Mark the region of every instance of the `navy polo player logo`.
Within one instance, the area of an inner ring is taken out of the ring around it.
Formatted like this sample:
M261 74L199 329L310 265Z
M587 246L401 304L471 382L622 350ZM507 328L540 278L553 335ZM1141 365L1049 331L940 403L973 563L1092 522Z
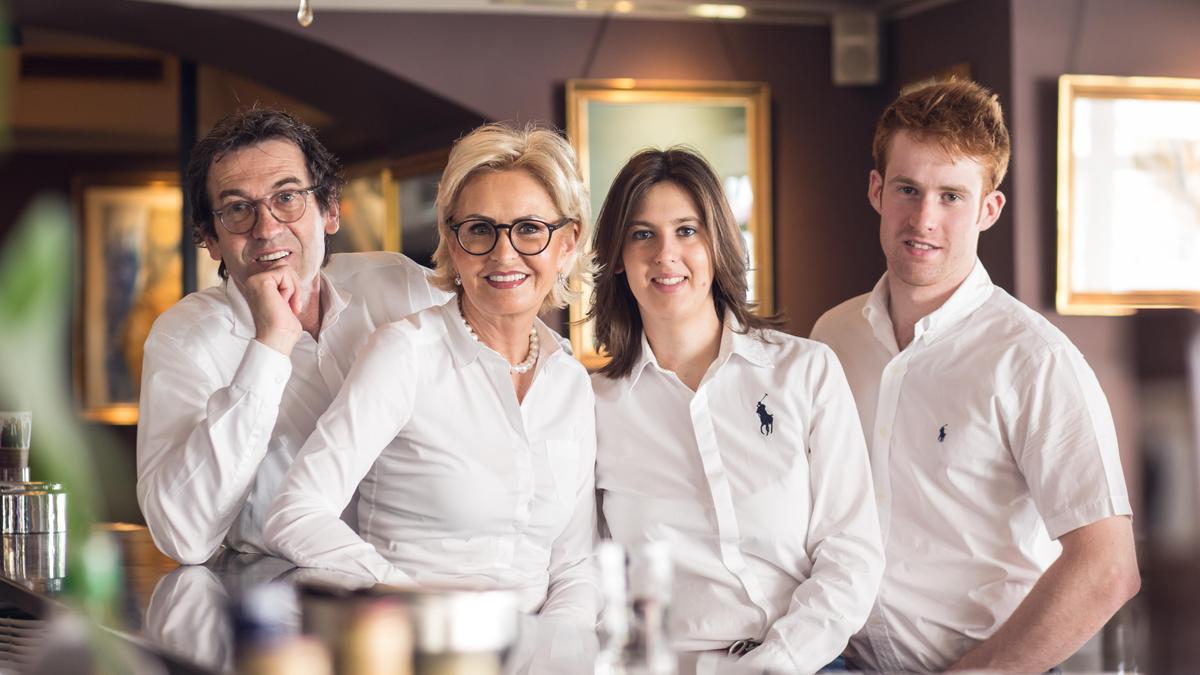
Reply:
M946 435L946 429L948 426L948 424L945 424L940 427L938 434L938 439L937 439L939 443L944 442Z
M760 423L760 433L765 436L770 435L773 431L773 415L769 413L763 401L768 396L765 394L757 404L756 410Z

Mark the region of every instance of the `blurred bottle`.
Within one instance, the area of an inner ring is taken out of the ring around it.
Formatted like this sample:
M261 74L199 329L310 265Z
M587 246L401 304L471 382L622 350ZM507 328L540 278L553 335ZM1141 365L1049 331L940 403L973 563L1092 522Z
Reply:
M362 603L352 618L349 628L342 637L338 671L340 675L413 675L413 660L412 629L405 607L393 599L377 598L374 602Z
M595 663L595 675L675 675L677 671L677 657L670 645L667 630L667 619L672 583L672 565L668 546L663 541L641 545L628 560L620 544L605 541L598 549L600 584L605 600L600 626L601 647Z
M615 675L622 672L620 668L624 650L629 638L629 614L627 590L627 569L625 551L619 543L604 540L596 550L599 581L604 603L598 628L599 648L595 661L595 675Z
M232 607L233 619L236 668L239 675L332 675L331 657L327 648L317 638L300 634L291 619L296 612L297 601L294 589L288 584L272 583L249 589Z

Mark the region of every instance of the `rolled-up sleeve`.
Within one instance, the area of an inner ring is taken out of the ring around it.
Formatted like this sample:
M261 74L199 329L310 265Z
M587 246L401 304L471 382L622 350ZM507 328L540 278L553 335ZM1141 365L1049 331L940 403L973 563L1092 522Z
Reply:
M386 326L377 331L363 349L337 397L318 421L316 429L295 458L269 511L263 536L270 549L299 566L327 569L388 583L405 584L411 580L339 518L377 457L407 423L413 407L419 358L400 334Z
M247 498L258 468L268 448L283 392L292 372L288 357L256 341L250 341L232 381L223 384L212 379L217 367L204 361L204 353L189 349L169 335L152 333L145 346L137 441L138 501L155 543L165 554L184 564L202 563L217 551Z

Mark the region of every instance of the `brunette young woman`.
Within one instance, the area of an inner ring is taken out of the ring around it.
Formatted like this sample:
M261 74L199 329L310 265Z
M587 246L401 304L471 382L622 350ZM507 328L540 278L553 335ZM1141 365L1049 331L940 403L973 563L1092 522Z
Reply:
M629 549L654 540L669 542L675 567L669 630L680 652L725 651L752 665L785 672L815 672L835 659L867 618L875 598L883 566L879 525L866 448L852 395L836 357L826 346L772 329L777 321L756 315L747 300L747 262L742 236L713 169L695 151L674 148L639 152L619 171L597 220L596 278L593 309L598 346L613 358L592 380L596 396L597 452L596 480L608 533Z

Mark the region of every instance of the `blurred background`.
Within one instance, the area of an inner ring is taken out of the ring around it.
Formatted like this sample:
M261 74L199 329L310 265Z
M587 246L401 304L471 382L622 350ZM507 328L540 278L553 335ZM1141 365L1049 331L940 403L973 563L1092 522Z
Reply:
M57 346L87 443L104 503L96 520L142 522L133 495L136 409L141 343L154 317L188 291L216 282L207 255L192 248L177 184L187 148L219 118L245 104L283 107L316 127L326 145L344 160L350 176L337 250L390 248L424 261L432 248L431 199L446 152L455 139L484 120L539 121L566 127L566 82L579 77L761 82L769 85L770 204L774 306L787 316L787 331L804 337L823 310L871 288L885 267L877 240L878 218L865 199L874 120L904 84L949 71L967 75L999 94L1015 141L1003 218L981 238L980 255L993 281L1048 318L1073 340L1096 371L1113 410L1139 534L1147 551L1145 596L1170 615L1195 621L1200 592L1194 565L1200 534L1200 402L1200 320L1189 309L1153 309L1117 316L1065 316L1055 310L1057 244L1059 76L1070 73L1200 78L1200 3L1183 0L753 0L725 6L673 0L313 0L314 23L302 27L293 0L8 0L0 106L5 132L0 161L0 247L36 195L60 195L74 213L75 251L63 251L59 272L72 288L71 328ZM1196 199L1200 152L1182 166ZM1200 249L1192 267L1200 279Z

